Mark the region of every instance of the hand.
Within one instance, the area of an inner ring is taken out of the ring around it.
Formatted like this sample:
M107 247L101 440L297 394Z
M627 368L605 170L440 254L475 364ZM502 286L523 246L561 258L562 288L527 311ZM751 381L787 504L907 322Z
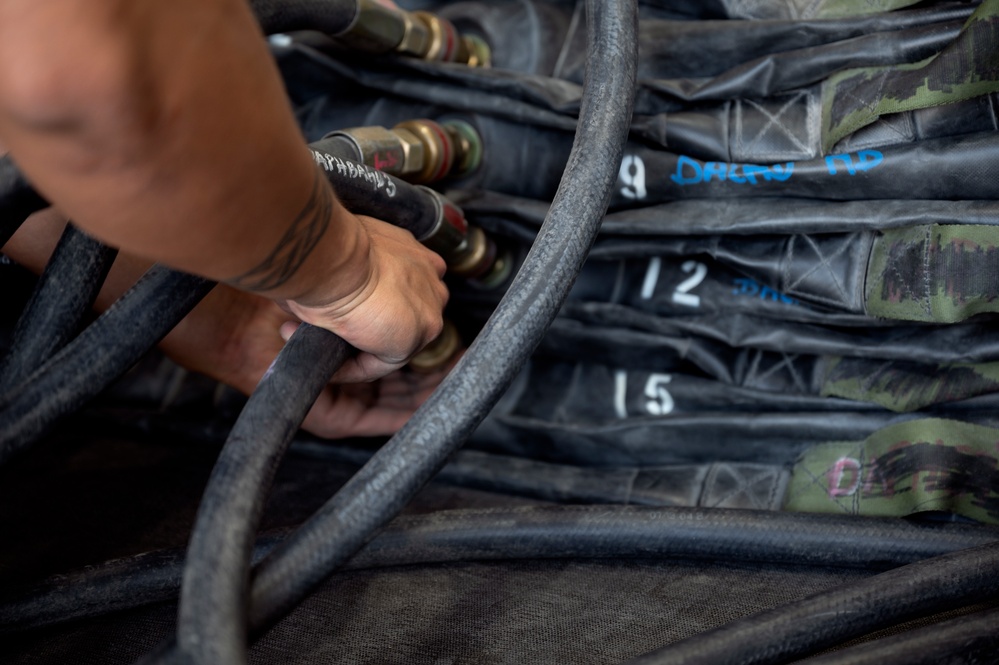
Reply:
M161 348L177 362L192 370L208 375L247 394L253 390L284 344L280 331L282 324L289 324L291 331L297 323L290 315L268 299L220 285L181 322L161 344ZM420 374L402 371L393 373L376 382L357 385L327 385L307 415L302 427L315 435L327 438L388 435L398 430L445 376L449 366L431 374Z
M326 305L309 306L293 301L283 301L281 305L300 320L335 332L361 352L336 374L336 382L355 383L371 381L403 366L409 359L440 334L443 328L442 312L449 296L442 279L446 266L438 255L419 244L409 232L369 217L357 216L368 241L366 255L351 265L350 285L346 294ZM333 287L343 293L341 283Z

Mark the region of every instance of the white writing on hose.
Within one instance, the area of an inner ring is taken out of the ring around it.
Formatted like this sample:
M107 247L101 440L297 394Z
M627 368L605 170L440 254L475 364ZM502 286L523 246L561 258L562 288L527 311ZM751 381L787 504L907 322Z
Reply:
M619 180L623 185L620 192L623 197L634 200L641 200L647 197L646 178L646 174L644 162L639 156L633 155L626 155L622 161L619 174Z
M673 302L678 304L687 305L695 308L700 306L700 297L689 292L702 283L706 277L708 272L707 266L702 263L696 261L688 260L682 264L681 268L686 273L693 273L692 275L677 286L672 296Z
M644 411L651 415L658 416L664 416L670 414L675 409L675 403L673 398L666 386L672 382L672 375L654 373L649 375L644 387L644 395L646 399L644 403ZM627 394L628 372L619 369L615 374L615 389L614 400L615 412L618 418L624 419L628 417L627 402Z
M700 297L690 292L704 281L709 273L706 265L698 261L688 260L681 265L681 270L686 273L693 273L676 286L671 296L673 303L698 308L701 303ZM653 256L650 261L644 278L640 295L643 300L651 300L654 294L662 268L662 258Z
M394 197L397 192L396 186L390 177L381 172L363 165L354 163L331 155L312 150L312 154L315 162L326 171L331 173L335 172L341 176L353 179L361 179L371 184L375 190L384 189L387 196Z

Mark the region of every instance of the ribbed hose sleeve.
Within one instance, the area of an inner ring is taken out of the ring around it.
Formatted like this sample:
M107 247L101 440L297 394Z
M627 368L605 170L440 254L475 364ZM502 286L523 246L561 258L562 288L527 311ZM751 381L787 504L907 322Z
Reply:
M4 245L13 235L29 215L48 206L48 202L36 192L13 161L8 154L0 158L0 248Z
M215 286L214 282L155 265L108 310L71 342L16 387L6 391L0 399L0 464L35 440L60 418L72 413L125 372L168 333Z
M189 544L178 618L178 646L187 663L209 665L237 664L246 662L246 618L252 550L263 509L281 459L313 403L331 377L353 350L340 336L304 323L292 335L252 394L236 422L215 465L204 494Z
M775 609L759 613L680 641L630 661L626 665L776 665L793 661L868 633L912 619L983 601L999 594L999 543L990 543L908 565L858 582L845 585Z
M951 524L915 524L903 519L783 513L742 510L608 506L547 506L509 509L455 510L397 518L344 566L345 570L467 561L614 558L662 558L886 569L999 540L999 529ZM119 560L59 578L0 602L0 634L132 608L174 597L181 583L182 551L168 551ZM283 536L269 535L257 541L256 558L271 550Z
M16 326L11 347L0 366L0 387L11 388L16 386L77 334L83 326L117 254L117 250L104 245L70 224L65 229Z
M900 634L855 646L818 657L801 661L801 665L995 665L999 651L999 609L993 608L932 625L916 628Z
M250 6L265 34L270 34L300 30L313 30L332 35L342 33L352 25L358 12L358 0L250 0Z
M596 235L614 185L631 117L637 58L637 13L635 0L613 2L587 1L586 8L590 23L587 72L576 139L558 193L522 269L479 336L439 388L404 427L358 474L288 541L258 567L253 581L250 628L260 630L290 611L298 601L350 557L399 511L445 462L479 424L536 347L564 301Z

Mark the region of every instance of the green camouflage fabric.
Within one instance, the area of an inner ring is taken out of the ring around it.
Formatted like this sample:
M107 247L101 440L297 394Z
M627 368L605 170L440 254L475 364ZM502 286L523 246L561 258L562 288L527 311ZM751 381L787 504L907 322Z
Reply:
M867 272L865 292L865 311L870 316L900 320L942 323L954 323L983 312L999 312L999 227L984 225L923 225L915 227L885 230L875 239Z
M728 0L728 18L757 19L790 19L799 20L810 19L841 18L887 12L917 4L919 0L747 0L737 1Z
M865 358L831 358L820 393L825 397L839 397L859 401L875 403L896 412L910 412L927 407L999 391L999 362L937 365L895 360L876 361Z
M959 37L939 53L918 63L891 66L850 69L834 75L823 83L823 114L822 139L823 149L828 152L841 139L887 114L903 112L960 101L999 90L999 0L985 0L967 21Z
M887 516L903 516L926 511L940 511L957 514L986 523L999 523L999 429L942 419L918 419L886 427L862 441L820 444L805 452L794 464L784 506L789 511Z

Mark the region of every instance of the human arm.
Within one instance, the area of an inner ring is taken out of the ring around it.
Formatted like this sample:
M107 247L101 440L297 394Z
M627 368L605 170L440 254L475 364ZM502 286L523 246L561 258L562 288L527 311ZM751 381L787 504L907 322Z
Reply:
M0 137L39 190L90 233L132 254L214 279L273 300L303 320L334 331L364 352L338 375L341 380L369 380L398 367L440 332L447 293L442 281L444 263L404 231L346 212L320 177L297 129L278 75L253 18L243 0L183 0L136 3L128 0L10 0L0 5Z
M279 332L283 324L295 325L293 317L266 298L220 284L160 343L160 349L181 365L227 384L246 394L251 393L285 343ZM429 374L419 374L405 370L394 372L377 381L360 384L331 384L326 386L306 416L303 429L326 438L393 434L429 395L447 371L445 367ZM41 272L65 227L65 217L52 208L32 216L2 249L5 254L33 272ZM150 267L149 262L121 252L97 298L96 309L105 310Z

